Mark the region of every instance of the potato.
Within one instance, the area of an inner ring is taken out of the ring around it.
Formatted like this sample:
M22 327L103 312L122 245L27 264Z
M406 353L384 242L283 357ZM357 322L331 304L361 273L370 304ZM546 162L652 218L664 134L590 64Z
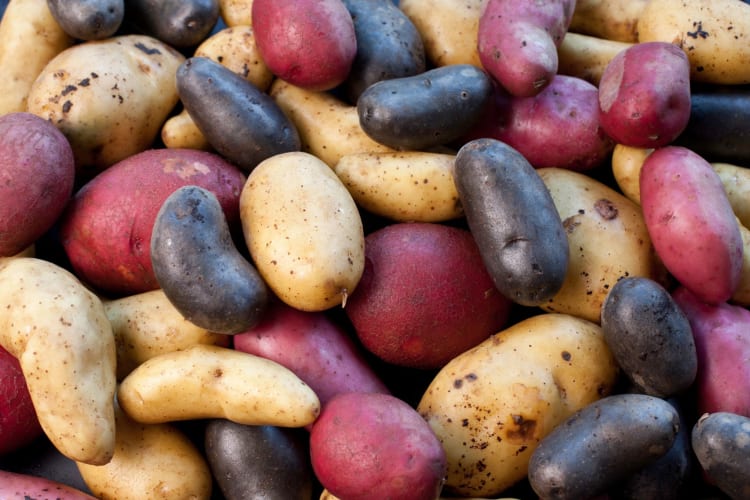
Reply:
M140 424L128 417L120 408L116 408L116 449L111 461L104 466L95 466L82 463L77 464L80 474L94 495L101 500L141 500L147 498L188 498L198 500L208 500L211 496L212 478L209 466L202 454L184 433L174 426L166 423L158 424Z
M709 479L722 491L732 498L745 498L750 492L750 482L747 475L750 453L750 417L734 414L730 412L717 412L702 415L694 425L692 431L692 446L699 462Z
M558 48L558 73L583 79L597 86L606 67L616 54L632 45L629 43L605 39L568 31L564 37Z
M308 500L312 498L313 484L313 476L307 444L309 437L306 431L272 426L252 426L240 424L223 419L212 419L206 424L204 441L206 456L216 482L226 499L257 498L281 500Z
M122 23L125 12L124 0L77 0L73 1L49 0L47 4L52 15L64 31L73 38L80 40L99 40L114 36Z
M643 217L655 249L660 259L673 277L708 303L717 304L728 300L737 288L741 275L743 260L743 244L739 227L720 178L705 159L687 148L676 146L668 146L656 150L647 157L643 164L640 175L640 192Z
M252 4L252 23L256 36L256 43L263 59L274 74L289 83L311 90L320 91L332 89L344 81L349 73L357 51L357 42L352 18L342 0L295 1L291 0L254 0Z
M240 214L245 241L257 269L272 292L286 303L301 310L318 311L344 304L359 282L365 265L364 248L364 230L357 206L346 188L329 166L311 154L302 152L293 152L277 155L261 162L249 175L240 195Z
M252 16L251 16L253 0L219 0L220 12L221 19L223 20L228 27L243 26L252 26Z
M736 42L750 36L750 5L734 0L667 0L655 2L648 2L641 12L638 21L638 42L661 41L677 45L687 54L691 67L690 76L693 81L720 84L741 84L750 82L750 46Z
M699 413L730 412L750 417L750 366L747 362L750 357L750 341L745 333L750 323L750 311L743 307L725 303L711 305L702 301L700 297L682 285L672 292L673 298L689 319L692 330L698 358L698 369L695 385L695 405Z
M72 149L67 140L55 126L30 113L19 112L0 115L0 214L0 257L14 256L31 245L53 226L64 210L72 195L75 177L75 168Z
M655 148L665 146L673 142L686 127L690 116L691 96L689 61L684 51L672 44L665 42L642 42L629 47L615 55L606 68L599 83L600 122L605 132L618 143L641 148Z
M546 311L567 313L599 323L602 305L611 288L622 278L629 276L650 278L662 283L665 273L652 244L639 206L605 184L581 173L559 168L546 168L537 170L551 194L567 235L570 252L566 278L559 292L541 306Z
M464 229L431 223L396 223L384 227L367 235L365 242L365 257L367 264L359 286L349 298L344 310L363 346L387 363L421 369L437 369L455 356L481 342L504 326L508 318L511 302L495 288L471 233Z
M105 311L113 329L117 351L117 380L120 381L140 364L157 355L186 348L195 344L211 344L227 347L230 343L230 337L203 329L188 321L171 303L161 288L151 291L130 295L115 299L103 300Z
M22 499L55 500L97 500L96 498L77 489L64 484L41 477L0 470L0 496L7 499L18 498Z
M220 9L218 0L127 0L124 23L132 31L153 37L173 47L180 49L194 48L207 38L219 19Z
M635 203L640 205L640 173L643 163L648 155L653 152L653 148L640 148L618 144L614 148L611 161L614 179L621 192L629 199Z
M625 277L615 283L606 297L601 309L601 326L606 340L619 366L635 385L646 394L663 398L674 396L686 392L693 384L697 371L697 355L690 322L665 288L654 280L642 277Z
M163 202L177 188L187 185L195 185L209 189L220 200L230 226L239 234L239 197L246 178L240 169L214 153L183 149L151 149L122 160L86 183L77 191L60 219L60 237L62 246L77 276L92 287L112 295L121 296L153 290L159 287L151 264L150 245L154 221Z
M750 191L750 169L742 166L720 162L712 162L712 166L714 170L718 175L721 181L734 213L740 222L746 227L750 227Z
M740 232L742 241L743 249L742 267L738 284L729 300L733 304L746 306L750 305L750 229L743 225L738 218L738 225Z
M5 349L0 346L0 456L7 455L27 445L44 433L38 420L23 372L18 360Z
M479 19L488 0L438 0L427 2L420 0L399 0L398 5L416 27L422 38L428 62L437 67L454 64L471 64L477 67L482 67L476 42L477 38Z
M19 360L38 419L46 435L60 452L74 460L97 465L105 464L113 457L115 436L114 406L116 353L113 333L101 301L72 274L58 265L36 257L0 259L0 303L4 305L0 320L0 345Z
M28 99L28 111L50 121L58 127L69 140L73 149L78 175L83 179L88 179L117 162L150 147L158 135L164 121L178 101L175 79L175 74L184 57L174 49L160 41L143 35L123 35L99 41L91 41L75 45L61 52L45 66L31 87Z
M395 149L420 150L448 144L466 134L478 121L492 94L492 80L484 71L471 65L446 65L413 76L388 79L373 84L364 90L357 101L357 109L360 125L366 134L378 142Z
M561 423L543 438L532 454L529 464L528 477L533 490L542 498L574 499L595 497L623 479L666 454L673 445L679 428L679 416L675 408L668 402L658 397L639 394L616 394L601 399L587 405Z
M372 213L397 222L444 222L460 218L465 214L458 198L454 176L455 154L432 152L404 151L394 152L351 153L341 157L332 169L345 185L358 206Z
M565 278L569 257L568 242L558 213L546 187L534 168L519 152L506 144L493 139L477 139L464 145L456 156L454 173L456 185L468 224L484 263L497 289L512 301L524 305L540 305L558 292Z
M310 432L310 457L316 476L325 488L333 494L342 498L433 500L440 494L446 470L446 455L437 438L428 425L414 409L403 401L391 395L370 393L348 393L335 396L323 410Z
M368 152L394 152L394 149L379 143L369 137L361 127L356 106L351 105L329 93L309 91L277 79L273 82L269 91L270 95L295 125L301 138L302 150L317 157L333 168L342 156L353 153Z
M440 370L425 390L417 409L435 431L447 454L448 468L445 492L460 496L481 497L494 497L526 477L530 456L542 438L574 412L611 393L618 374L618 368L597 324L569 315L542 313L514 323L477 346L457 356Z
M3 91L0 95L0 116L9 113L27 111L27 100L32 84L50 60L59 53L72 45L74 41L63 29L52 14L46 0L16 0L7 2L0 23L0 73L4 74Z
M572 18L569 27L570 31L602 38L608 40L630 43L638 43L638 21L641 14L649 0L577 0Z
M159 355L141 364L122 381L117 392L118 401L125 413L137 422L150 424L209 418L225 418L245 425L276 425L284 427L302 427L311 423L317 418L320 410L319 400L311 388L285 367L271 360L219 346L198 344L182 350Z
M253 327L259 322L268 302L268 290L257 270L235 245L220 202L209 190L195 186L184 186L174 191L163 203L155 219L151 239L151 258L155 276L168 299L188 320L199 326L217 333L234 334Z
M558 56L557 49L561 43L570 23L577 2L570 0L557 0L542 2L517 2L509 0L488 0L479 19L477 43L480 60L483 66L504 89L514 96L527 97L537 95L552 81L558 70Z

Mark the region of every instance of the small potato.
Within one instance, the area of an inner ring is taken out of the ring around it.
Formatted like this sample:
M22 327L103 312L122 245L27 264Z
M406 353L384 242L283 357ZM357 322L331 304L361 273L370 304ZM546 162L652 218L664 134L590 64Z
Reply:
M124 411L134 420L141 423L161 423L209 418L225 418L245 425L276 425L284 427L304 427L316 419L320 410L319 400L311 388L285 367L271 360L219 346L199 344L183 350L159 355L144 362L122 381L117 392L118 401Z
M638 21L641 14L649 0L577 0L573 16L568 29L574 32L598 37L608 40L635 44L638 40Z
M455 155L446 153L406 151L389 153L354 153L343 156L333 167L334 171L346 186L358 206L372 213L394 221L443 222L459 218L464 215L462 206L458 198L453 171L454 167Z
M648 155L653 152L653 148L640 148L618 144L614 148L611 161L612 165L612 172L617 185L624 195L636 204L640 205L640 173L643 163Z
M268 286L282 301L301 310L318 311L345 304L348 296L354 291L364 270L364 231L358 208L345 186L328 165L311 154L300 152L292 152L274 156L260 163L249 175L240 195L239 209L245 241L256 267Z
M77 468L89 489L99 500L142 500L148 498L182 498L198 500L207 500L211 497L212 477L208 464L199 450L181 430L169 424L140 424L128 417L120 408L116 408L115 418L116 426L116 447L111 462L100 467L77 462Z
M195 47L207 38L219 19L220 9L218 0L127 0L124 19L124 23L131 31L154 37L173 47L180 49L187 49Z
M750 463L750 417L727 412L716 412L702 415L693 427L692 432L692 446L700 464L710 480L721 490L732 498L746 498L750 493L750 479L747 474Z
M532 489L542 498L570 499L593 498L629 475L648 465L667 453L673 445L679 428L679 415L673 406L662 398L638 394L616 394L603 398L584 407L561 423L542 439L531 456L528 475Z
M125 9L124 0L65 0L49 0L47 4L53 16L67 34L78 40L99 40L114 36L124 19Z
M583 79L597 86L606 67L616 54L633 45L629 43L604 39L568 31L565 35L558 49L558 73Z

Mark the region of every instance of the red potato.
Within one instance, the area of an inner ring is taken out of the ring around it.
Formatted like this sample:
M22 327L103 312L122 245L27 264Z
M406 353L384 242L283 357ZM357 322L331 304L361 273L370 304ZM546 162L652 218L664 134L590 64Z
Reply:
M711 165L701 156L686 148L678 146L668 146L654 150L644 161L640 173L640 200L646 226L656 252L665 267L674 278L704 301L713 304L725 302L732 296L740 281L743 262L743 243L739 226L721 180Z
M258 51L271 72L283 80L301 88L316 91L330 90L344 81L348 75L357 52L357 45L353 21L344 3L340 0L254 0L252 4L252 23Z
M487 270L471 233L464 229L433 223L395 223L371 233L365 239L365 269L357 287L347 301L345 311L364 347L381 359L395 365L424 369L439 368L457 355L476 345L500 329L508 319L511 302L497 290Z
M75 176L75 164L71 146L63 134L51 123L33 114L22 112L0 115L0 257L13 256L29 246L50 229L64 209L72 194Z
M672 292L674 300L687 317L690 323L695 343L698 360L698 369L695 383L697 398L696 402L698 413L728 412L750 417L750 311L742 307L726 303L711 305L701 301L699 297L684 287L679 287Z
M10 500L85 500L96 500L96 498L77 489L64 484L40 477L29 475L16 473L0 470L0 498Z
M586 171L600 165L614 149L614 143L601 126L597 87L581 78L558 74L543 91L532 97L514 97L499 86L495 86L494 101L473 131L467 136L467 140L485 137L493 138L504 142L520 152L535 168L556 167L580 171Z
M356 498L360 500L435 500L439 496L447 469L446 454L440 442L428 424L416 410L403 401L391 395L372 393L348 393L335 396L322 411L312 428L310 436L310 453L313 469L321 484L332 494L339 498Z
M245 176L237 167L216 154L203 151L184 149L154 149L139 153L117 163L89 181L76 193L61 218L60 236L63 247L77 276L83 281L101 291L118 295L140 293L159 288L151 263L150 246L152 231L158 210L173 191L186 185L194 185L207 189L217 196L230 226L239 232L239 196L245 181Z
M615 55L605 69L599 83L600 122L605 132L617 142L626 146L645 148L654 148L666 146L679 136L688 124L691 109L690 64L686 53L675 44L664 42L646 42L632 45Z
M488 0L480 16L478 27L478 53L482 65L510 94L521 97L528 97L538 94L552 81L558 70L558 49L571 22L576 4L574 0L523 1L511 0Z
M0 345L0 456L12 452L28 444L43 433L33 405L19 361Z

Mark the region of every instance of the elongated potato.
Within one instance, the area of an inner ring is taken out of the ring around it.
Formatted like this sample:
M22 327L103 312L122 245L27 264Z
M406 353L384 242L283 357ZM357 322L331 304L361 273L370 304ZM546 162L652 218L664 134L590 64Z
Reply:
M558 73L583 79L597 86L606 67L616 54L631 46L631 43L605 39L568 31L564 37L558 49Z
M750 452L750 419L746 416L728 412L716 412L703 414L694 425L691 434L692 447L701 466L707 475L721 490L732 498L745 498L750 492L750 480L747 474L748 457Z
M59 53L73 44L73 39L62 28L51 13L46 0L14 0L8 3L0 23L0 72L3 76L3 90L0 94L0 115L15 112L27 111L27 99L33 83L49 61Z
M638 21L641 14L649 0L577 0L573 16L569 27L570 31L594 36L614 41L634 43L638 41Z
M250 173L240 195L240 215L245 241L257 269L270 289L284 302L301 310L318 311L345 304L347 296L354 291L364 270L364 230L357 206L345 186L329 166L315 156L302 152L293 152L274 156L262 162Z
M253 0L218 0L221 18L228 27L241 26L248 26L252 24L252 8Z
M617 377L618 368L597 324L568 315L543 313L516 323L455 358L442 368L426 389L417 408L438 436L446 452L448 463L445 491L462 496L492 498L526 477L529 459L539 442L560 423L576 411L610 393Z
M225 418L245 425L275 425L283 427L302 427L313 422L319 414L320 402L314 391L291 371L278 363L261 357L219 346L199 344L180 351L163 354L150 359L139 366L122 381L117 392L118 401L124 411L134 420L141 423L160 423L207 418Z
M70 272L48 261L27 257L0 259L0 302L3 306L0 316L0 344L19 360L42 429L61 453L74 460L95 465L105 464L113 457L115 437L114 406L116 358L114 336L101 301Z
M372 213L397 221L441 222L459 218L464 214L455 185L453 171L455 155L444 153L405 151L390 153L355 153L343 156L334 167L334 171L343 182L358 205Z
M614 148L611 160L612 170L614 178L621 192L630 200L640 205L640 172L643 163L648 155L653 152L653 148L641 148L617 144Z

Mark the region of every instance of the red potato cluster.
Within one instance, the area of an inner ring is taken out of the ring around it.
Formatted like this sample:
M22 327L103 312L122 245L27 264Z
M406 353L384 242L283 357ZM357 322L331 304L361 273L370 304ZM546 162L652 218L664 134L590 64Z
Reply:
M750 488L746 439L750 405L750 312L742 291L750 288L750 229L745 226L742 175L728 176L715 162L731 162L738 171L750 166L747 49L737 41L750 37L750 5L732 0L674 2L458 0L284 0L192 0L180 3L202 22L188 22L173 1L157 13L154 5L75 0L67 11L43 0L10 0L0 22L0 72L9 76L1 85L0 122L0 326L0 496L4 498L189 498L219 500L256 496L309 499L628 498L739 497ZM65 395L84 391L116 425L96 459L68 432L92 413L82 398L71 408ZM100 37L86 23L93 11L120 13ZM622 150L630 152L629 185L615 168ZM169 130L169 147L154 132L178 115L182 127ZM113 362L126 351L139 359L116 376Z

